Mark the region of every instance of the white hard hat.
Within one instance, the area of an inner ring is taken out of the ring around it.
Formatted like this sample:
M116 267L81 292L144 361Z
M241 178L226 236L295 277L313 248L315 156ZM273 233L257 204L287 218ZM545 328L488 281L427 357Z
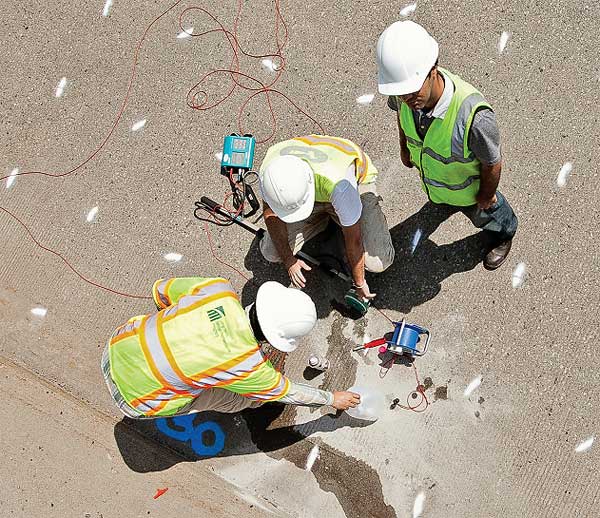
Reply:
M438 43L422 26L412 21L400 21L394 23L383 32L379 38L377 46L377 55L379 76L378 81L378 91L384 95L406 95L420 90L428 74L437 61L439 52Z
M315 198L314 174L309 164L298 157L291 155L283 155L272 160L265 169L260 171L259 177L262 197L279 218L286 223L301 221L307 218L313 210Z
M297 289L287 288L275 281L268 281L261 285L258 291L256 299L256 313L260 327L267 341L274 347L284 352L291 352L297 348L297 339L309 333L315 326L317 317L315 304L307 294Z

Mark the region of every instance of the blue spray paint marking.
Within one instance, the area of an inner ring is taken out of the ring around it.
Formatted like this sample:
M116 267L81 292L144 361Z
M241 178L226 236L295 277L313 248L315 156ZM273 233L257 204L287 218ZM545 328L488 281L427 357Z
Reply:
M213 456L217 455L224 449L225 441L225 435L222 429L216 422L210 421L206 421L194 426L194 421L197 414L190 414L168 418L156 419L156 427L160 432L169 437L178 441L185 442L189 442L191 447L196 454L200 456ZM205 432L211 432L214 436L214 443L210 445L205 444L204 440Z

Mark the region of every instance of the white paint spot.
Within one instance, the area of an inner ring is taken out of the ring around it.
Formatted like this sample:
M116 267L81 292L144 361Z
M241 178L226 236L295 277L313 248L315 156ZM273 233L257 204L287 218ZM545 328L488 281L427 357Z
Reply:
M305 469L306 471L310 471L312 468L317 458L319 458L319 449L318 445L315 445L311 450L307 458Z
M192 27L185 29L177 35L177 39L185 39L191 37L193 33L194 28Z
M472 380L466 388L464 392L464 396L467 398L481 385L482 381L482 376L478 376L478 377Z
M113 3L113 0L106 0L103 11L102 15L105 17L106 17L109 15L110 9Z
M414 502L412 514L413 518L417 518L421 517L424 509L425 496L425 492L420 492L416 497Z
M19 170L18 168L14 168L11 172L9 176L6 180L6 189L9 189L13 185L16 180L16 175L18 174Z
M279 67L273 60L266 58L261 61L262 66L268 70L272 71L270 72L275 72L279 70Z
M574 165L570 162L566 162L561 168L557 178L557 186L561 188L565 186L571 173Z
M359 96L356 100L357 104L365 105L369 104L373 101L374 97L374 94L365 94L361 96Z
M510 37L510 33L505 31L503 31L500 37L498 44L498 51L501 55L503 53Z
M143 119L139 121L134 123L131 128L131 131L137 131L143 128L146 124L146 119Z
M411 255L413 255L421 239L422 235L422 229L418 228L415 232L411 244Z
M223 153L221 152L217 152L219 153L215 153L215 157L216 159L219 163L222 162L223 157Z
M89 223L94 222L97 216L98 212L98 206L95 206L89 211L86 217L86 221Z
M415 3L407 5L402 9L400 11L400 15L404 17L408 17L409 16L415 12L417 7L417 3L415 1Z
M67 84L67 80L66 77L62 77L64 78L61 78L56 88L55 92L55 96L58 98L62 96L64 92L64 90Z
M36 316L41 317L45 317L47 313L47 309L43 307L36 307L31 309L31 313Z
M526 266L524 262L519 262L513 271L511 279L512 279L512 284L513 288L520 288L523 284L526 278Z
M181 254L177 253L168 253L163 256L165 260L167 260L169 262L179 262L182 258L183 257Z
M594 442L595 438L596 437L592 436L587 439L579 444L575 449L576 452L582 452L586 451L591 448Z

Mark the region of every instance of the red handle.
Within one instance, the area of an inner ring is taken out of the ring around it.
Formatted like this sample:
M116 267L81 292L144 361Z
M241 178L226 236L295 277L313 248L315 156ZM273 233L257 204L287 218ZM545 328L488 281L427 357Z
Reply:
M366 349L384 345L388 342L387 341L384 337L378 339L370 341L362 346Z

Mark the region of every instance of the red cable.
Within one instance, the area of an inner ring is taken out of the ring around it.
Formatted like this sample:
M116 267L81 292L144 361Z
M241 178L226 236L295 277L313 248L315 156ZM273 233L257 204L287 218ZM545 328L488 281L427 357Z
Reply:
M70 269L82 280L94 286L109 292L126 297L138 299L152 299L152 296L133 295L109 288L99 284L87 278L72 266L70 262L60 253L41 244L34 236L27 226L14 214L5 208L0 206L0 209L6 213L19 223L26 231L37 246L43 250L51 253L60 258L67 266Z
M232 48L233 56L230 70L216 70L204 75L188 92L188 107L199 110L207 110L218 105L231 96L237 86L243 89L253 92L242 105L238 117L238 127L243 134L241 120L243 111L250 100L261 93L265 94L273 126L273 130L266 139L257 141L261 143L270 140L276 132L277 122L269 94L273 92L285 98L300 112L317 125L324 134L324 129L316 120L303 110L285 94L271 88L279 79L285 67L285 59L282 52L288 40L288 29L281 13L279 0L275 0L275 38L277 50L274 54L252 54L244 50L239 44L237 34L242 8L242 0L238 0L233 32L229 31L208 11L200 7L188 7L179 14L179 23L181 30L185 30L182 24L182 19L188 12L197 10L206 14L220 27L197 34L191 34L195 37L217 32L223 32ZM66 172L58 173L51 173L43 171L28 171L0 177L0 181L16 176L39 175L56 178L69 176L82 168L96 157L99 152L104 148L121 120L128 103L136 75L140 51L148 33L158 21L180 4L183 0L178 0L154 19L146 28L136 46L128 84L121 106L109 131L98 146L86 159ZM245 56L257 59L270 57L278 60L277 74L271 83L267 85L253 77L239 71L239 60L238 51ZM219 72L225 72L230 75L233 84L226 96L211 106L204 106L208 100L206 92L198 91L189 96L205 79ZM77 271L62 254L39 243L25 224L6 208L0 206L3 211L15 219L27 232L38 247L57 256L77 275L86 282L101 289L126 297L151 299L151 297L132 295L105 287L88 279ZM214 251L208 227L205 227L213 255L217 261L231 268L247 280L248 278L235 268L218 258ZM249 87L238 82L237 75L256 82L261 87ZM201 103L196 102L198 94L203 94L206 99ZM283 42L280 39L280 23L284 30ZM243 210L241 206L236 215Z

